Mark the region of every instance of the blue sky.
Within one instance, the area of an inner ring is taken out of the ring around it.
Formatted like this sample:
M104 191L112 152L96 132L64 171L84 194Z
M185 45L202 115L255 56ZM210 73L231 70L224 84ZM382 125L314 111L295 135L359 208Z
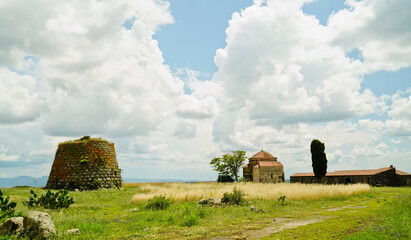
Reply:
M48 176L58 142L88 135L105 138L115 143L119 163L125 177L213 180L217 177L209 165L211 159L229 151L246 150L248 158L263 148L274 155L284 164L286 177L296 172L306 172L311 168L309 146L312 139L317 138L325 143L330 171L348 169L373 169L393 165L404 171L411 172L411 63L411 51L410 2L405 0L330 1L234 0L217 1L181 0L159 1L149 0L116 2L100 1L60 3L46 0L38 0L28 3L17 0L0 5L0 177L28 176ZM38 9L35 15L31 9Z
M228 22L231 18L232 12L238 12L253 3L249 0L235 0L217 1L219 0L203 1L172 0L170 8L171 13L176 23L163 26L153 37L159 41L159 47L162 51L166 63L173 68L189 68L200 72L209 77L217 70L214 62L215 50L222 48L226 45L226 38L225 31L228 26Z

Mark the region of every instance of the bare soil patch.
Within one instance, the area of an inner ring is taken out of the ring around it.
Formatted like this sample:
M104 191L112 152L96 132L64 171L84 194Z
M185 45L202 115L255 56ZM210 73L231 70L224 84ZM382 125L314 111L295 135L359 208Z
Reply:
M260 229L252 230L254 229L246 229L242 235L238 235L219 237L214 237L209 239L215 240L230 239L242 240L249 239L259 239L267 236L274 233L288 229L294 228L322 221L328 218L326 217L317 217L319 218L301 219L278 218L272 220L273 223L268 227Z

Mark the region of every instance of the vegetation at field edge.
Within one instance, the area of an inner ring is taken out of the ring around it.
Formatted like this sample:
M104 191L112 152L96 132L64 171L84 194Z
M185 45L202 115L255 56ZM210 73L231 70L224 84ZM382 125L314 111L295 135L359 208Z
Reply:
M153 210L146 208L148 201L132 201L133 196L151 191L144 187L160 186L169 184L139 184L125 187L122 191L113 189L68 193L74 199L74 203L68 208L56 210L45 209L41 207L28 208L21 203L30 196L30 188L11 188L1 189L5 195L10 196L11 201L17 202L16 211L25 214L29 211L34 210L49 212L57 231L56 239L74 239L65 235L66 230L79 228L82 234L76 239L209 239L242 238L249 236L259 236L268 239L338 239L342 238L355 239L363 239L372 234L396 237L395 233L401 234L396 238L401 239L409 235L409 225L403 224L410 222L409 213L409 200L411 192L411 188L372 188L368 191L362 193L311 200L292 200L282 191L281 195L286 197L284 201L279 201L278 197L270 199L254 199L248 195L247 201L251 201L256 211L250 211L250 205L217 207L201 206L195 201L187 200L169 202L168 207L163 210ZM297 223L308 220L315 219L319 221L310 224L287 228L274 234L272 230L281 227L283 223ZM46 190L35 188L36 195L44 194ZM236 184L230 184L225 192L231 192ZM214 184L218 188L226 185ZM385 233L375 229L385 229ZM197 184L198 188L203 184Z

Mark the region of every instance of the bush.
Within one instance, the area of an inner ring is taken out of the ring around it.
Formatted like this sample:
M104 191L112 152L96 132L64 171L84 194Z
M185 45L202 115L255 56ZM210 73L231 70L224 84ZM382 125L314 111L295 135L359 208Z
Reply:
M158 196L154 196L153 198L149 199L147 204L145 207L146 209L157 210L162 210L166 209L171 205L172 201L164 196L165 195L162 195Z
M277 200L280 205L285 205L285 200L286 196L280 196Z
M14 215L16 204L15 202L10 202L10 197L8 196L4 198L3 195L3 193L0 189L0 220L5 218L9 218L14 216Z
M71 204L75 203L74 202L73 198L67 196L68 192L67 190L59 190L58 192L54 193L49 190L44 194L37 198L37 194L32 190L30 190L31 196L23 202L26 206L31 207L40 206L49 209L68 208Z
M182 223L182 226L185 226L190 227L198 224L198 218L195 214L191 214L186 216L185 216Z
M232 193L224 193L224 197L222 198L222 202L225 203L231 204L242 205L245 201L244 197L246 194L240 190L235 187L234 188Z
M222 174L218 175L217 183L218 182L234 182L234 179L229 175L223 174Z

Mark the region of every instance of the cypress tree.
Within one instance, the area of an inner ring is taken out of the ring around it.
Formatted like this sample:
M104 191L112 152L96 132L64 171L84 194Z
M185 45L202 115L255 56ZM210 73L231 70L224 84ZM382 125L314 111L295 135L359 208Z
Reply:
M312 164L313 170L315 177L316 177L320 179L326 175L327 171L327 160L325 152L324 153L325 149L324 143L323 143L317 139L313 139L311 143L310 148L312 156Z

